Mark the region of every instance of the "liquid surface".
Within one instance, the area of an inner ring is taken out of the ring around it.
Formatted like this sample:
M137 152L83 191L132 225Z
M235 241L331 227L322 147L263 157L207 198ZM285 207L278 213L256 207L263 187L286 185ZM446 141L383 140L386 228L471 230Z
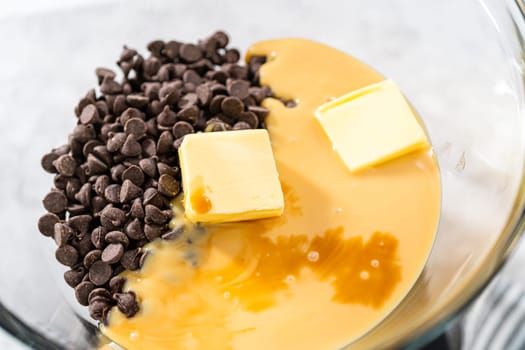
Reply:
M298 101L296 108L286 108L278 100L268 99L263 103L271 110L267 123L285 198L285 213L279 218L209 226L202 230L191 230L175 242L155 242L151 247L152 253L141 271L125 273L129 280L127 287L137 292L142 302L141 312L129 320L117 311L111 313L110 324L103 332L128 349L275 349L332 350L340 348L363 334L387 315L407 293L421 272L434 240L440 210L440 188L438 167L430 150L416 152L352 176L337 156L313 115L314 110L325 101L383 79L375 71L349 56L323 45L301 39L285 39L258 43L251 47L248 54L269 56L269 60L260 70L262 84L271 86L277 96Z

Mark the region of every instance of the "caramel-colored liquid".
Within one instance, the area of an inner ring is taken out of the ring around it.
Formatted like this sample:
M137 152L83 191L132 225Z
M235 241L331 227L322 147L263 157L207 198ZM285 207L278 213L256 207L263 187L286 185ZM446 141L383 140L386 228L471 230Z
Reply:
M270 109L267 125L285 197L285 210L281 217L263 220L206 226L204 230L191 230L176 242L155 242L151 246L152 253L141 271L124 273L129 280L127 287L139 294L142 310L133 318L127 319L117 311L112 312L109 326L103 332L127 349L273 349L332 350L340 348L362 335L385 317L407 293L422 270L434 240L440 210L440 187L438 167L430 149L413 153L354 175L350 173L332 149L330 142L313 116L313 111L325 101L383 79L375 71L351 57L323 45L301 39L285 39L258 43L250 48L248 55L263 55L269 58L260 71L262 84L271 86L277 96L298 101L296 108L286 108L278 100L266 99L263 104Z

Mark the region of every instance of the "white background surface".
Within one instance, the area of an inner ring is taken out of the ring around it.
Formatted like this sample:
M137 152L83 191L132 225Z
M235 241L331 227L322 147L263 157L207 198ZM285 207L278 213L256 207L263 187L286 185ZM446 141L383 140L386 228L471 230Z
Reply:
M0 19L13 16L23 16L29 13L51 11L62 8L80 6L87 4L99 3L106 2L106 0L38 0L12 1L0 0ZM511 279L525 287L525 275L523 272L523 266L525 266L525 244L523 241L513 255L509 262L500 274L502 278ZM15 350L26 349L8 336L0 328L0 349ZM468 27L468 16L464 16L466 21L465 26ZM442 28L446 31L446 25Z

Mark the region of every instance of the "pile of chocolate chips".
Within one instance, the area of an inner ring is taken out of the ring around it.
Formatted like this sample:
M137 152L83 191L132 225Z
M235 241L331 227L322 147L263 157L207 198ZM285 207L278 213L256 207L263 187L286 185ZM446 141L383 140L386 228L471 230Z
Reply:
M41 162L46 171L54 174L54 187L42 201L47 212L39 219L38 228L43 235L53 238L57 245L56 260L70 268L64 275L65 281L74 289L78 303L89 307L90 316L97 320L105 321L109 310L114 306L130 318L140 309L134 292L123 292L124 278L118 275L125 270L137 270L143 265L145 256L144 245L156 239L177 239L183 228L168 229L168 224L173 216L169 202L182 191L177 150L186 134L256 128L263 128L268 109L260 107L261 100L272 95L270 89L259 85L258 69L265 61L265 57L252 57L247 65L238 64L240 55L238 50L227 47L230 38L220 30L196 44L156 40L148 44L149 57L145 58L133 49L125 47L117 63L123 73L120 83L115 72L106 68L96 68L99 88L90 90L79 102L75 109L78 121L66 144L44 155Z

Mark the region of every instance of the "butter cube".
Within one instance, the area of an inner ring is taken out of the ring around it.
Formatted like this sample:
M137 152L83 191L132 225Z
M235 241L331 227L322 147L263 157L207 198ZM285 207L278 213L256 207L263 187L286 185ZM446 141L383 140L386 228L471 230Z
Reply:
M185 215L190 221L209 223L231 222L264 218L281 215L284 207L284 199L267 130L241 130L192 134L186 136L179 149L179 156L183 182Z
M394 82L386 80L365 87L340 97L321 106L316 110L315 115L331 142L334 149L351 172L382 163L416 150L424 148L428 145L426 134L410 106Z

